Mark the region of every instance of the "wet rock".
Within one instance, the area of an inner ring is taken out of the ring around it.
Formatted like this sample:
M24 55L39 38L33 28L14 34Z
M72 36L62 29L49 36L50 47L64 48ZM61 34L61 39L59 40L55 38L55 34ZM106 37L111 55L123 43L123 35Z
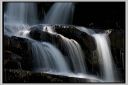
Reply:
M62 34L62 35L71 39L73 39L77 41L79 43L81 44L79 45L83 45L81 46L86 45L83 47L88 47L86 48L93 50L96 48L94 41L94 38L86 33L79 30L74 26L69 26L71 25L67 26L62 26L64 25L60 26L54 26L54 28L57 33Z
M33 28L32 30L31 28L30 35L29 33L30 37L32 37L33 39L40 40L41 40L40 35L41 37L41 30L39 29Z

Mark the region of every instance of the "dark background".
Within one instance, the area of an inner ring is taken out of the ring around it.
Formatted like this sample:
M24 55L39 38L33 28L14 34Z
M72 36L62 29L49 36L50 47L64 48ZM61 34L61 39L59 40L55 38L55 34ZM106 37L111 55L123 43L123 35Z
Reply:
M75 6L75 8L73 18L73 23L71 24L76 25L83 26L91 28L100 29L125 29L125 2L73 2ZM44 15L43 12L44 10L46 14L47 13L49 9L55 2L36 2L37 4L38 10L38 14L39 20L42 20ZM6 6L7 2L4 2L4 11L6 10ZM62 3L64 3L63 1Z
M111 3L107 2L103 2L101 3L97 2L93 3L95 2L91 3L92 2L88 3L80 3L76 4L76 9L74 14L75 14L74 18L74 22L73 23L78 25L82 25L88 27L103 28L105 29L108 28L114 29L112 28L120 29L124 29L125 27L124 28L125 22L125 3L121 3L117 2L116 3L112 2Z

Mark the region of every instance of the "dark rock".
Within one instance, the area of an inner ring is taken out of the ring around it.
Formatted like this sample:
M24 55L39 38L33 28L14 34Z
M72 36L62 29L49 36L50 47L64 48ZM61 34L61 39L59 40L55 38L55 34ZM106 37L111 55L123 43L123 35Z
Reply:
M32 56L30 55L32 55L31 51L32 53L31 48L31 44L28 39L22 38L21 38L14 36L10 37L4 36L4 51L8 50L12 52L14 54L18 55L22 57L21 63L22 65L22 69L31 70L32 68ZM7 54L6 52L4 57L6 57L6 53Z
M96 82L103 82L100 80L96 79L82 78L70 77L59 75L50 74L44 73L36 73L29 71L17 70L9 69L11 70L7 69L4 69L4 75L3 73L4 77L3 82L6 83L81 83Z
M29 37L33 37L31 38L38 40L42 40L40 38L41 34L41 30L39 29L33 28L35 29L31 29L31 31L29 35L31 36Z
M11 69L22 69L21 63L22 57L15 54L10 51L4 51L4 60L3 58L4 62L3 60L4 66L4 68Z
M117 29L113 29L111 34L109 35L111 43L111 46L118 48L122 48L121 49L123 48L124 50L125 46L125 30L121 29L115 30Z
M55 31L60 34L62 34L62 35L71 39L73 39L77 41L79 44L80 42L80 46L82 43L82 46L85 45L84 47L88 47L86 48L94 50L96 48L94 40L94 38L86 33L79 30L74 26L69 26L71 25L67 26L62 26L64 25L60 26L54 26Z
M4 50L9 50L11 45L9 44L11 44L10 37L9 37L6 35L4 35L4 41L3 39L4 47L3 45L4 49L3 47Z
M116 29L118 30L115 29L114 28L109 36L110 38L110 45L113 58L116 68L116 71L118 75L119 80L124 81L125 79L125 56L126 58L125 53L125 30L121 29Z

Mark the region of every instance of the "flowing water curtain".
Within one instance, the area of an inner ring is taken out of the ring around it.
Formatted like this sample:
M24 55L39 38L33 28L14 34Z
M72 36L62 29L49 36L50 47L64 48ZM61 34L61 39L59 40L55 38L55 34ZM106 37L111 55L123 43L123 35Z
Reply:
M48 12L44 18L43 23L48 24L72 24L73 16L74 8L74 4L72 3L67 2L69 3L54 3L53 5Z
M37 8L36 3L26 3L28 2L22 3L20 3L16 2L18 3L9 2L7 5L7 9L5 13L4 14L6 17L6 22L4 23L8 23L17 24L15 23L22 24L37 24L38 22L37 12Z
M32 51L34 62L34 70L37 71L41 71L39 72L45 71L43 72L47 71L45 72L51 72L49 71L54 72L69 73L70 73L70 71L69 66L68 66L64 57L60 51L56 47L51 44L47 42L32 42Z
M113 67L114 63L112 57L111 51L110 48L108 41L108 36L105 34L93 34L93 36L95 39L95 40L97 47L97 51L99 56L99 60L100 68L103 74L102 75L104 80L110 82L116 81L115 80L114 69L114 65Z
M62 47L65 49L66 53L71 61L70 65L71 63L73 67L75 73L84 73L85 75L86 71L86 67L85 65L86 63L84 61L84 57L85 57L80 46L75 40L71 39L69 39L65 37L62 35L60 35L60 37L63 43Z
M35 3L20 3L16 2L18 3L9 2L8 4L7 2L7 8L5 12L4 13L4 33L9 36L15 35L16 37L16 34L17 36L21 36L22 32L24 37L25 36L24 33L24 29L26 33L30 27L28 26L31 25L36 24L38 23L37 12L37 8ZM18 34L20 35L18 35L17 34Z
M116 81L115 75L114 71L114 67L115 69L113 58L111 52L110 45L110 41L108 35L109 34L101 33L103 34L94 33L96 32L90 29L88 29L84 27L77 27L78 30L79 28L79 30L84 32L93 37L94 37L97 48L98 57L101 71L102 77L105 81L109 82L113 82ZM116 76L117 78L118 76L119 75Z

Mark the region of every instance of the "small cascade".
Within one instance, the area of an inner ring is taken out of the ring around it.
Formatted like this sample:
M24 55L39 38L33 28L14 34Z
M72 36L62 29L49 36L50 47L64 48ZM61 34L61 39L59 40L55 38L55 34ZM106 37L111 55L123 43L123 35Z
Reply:
M112 56L110 48L108 41L108 36L105 34L93 34L94 39L95 37L96 46L97 44L97 49L99 57L100 67L101 65L101 70L103 73L103 79L106 81L111 82L115 81L114 73L114 69L112 68L114 68L113 63Z
M91 35L95 33L96 32L91 29L88 29L84 27L80 26L81 27L77 26L76 28L81 31L87 33L88 35L93 36Z
M76 73L86 73L86 69L84 59L84 55L80 46L75 40L71 39L69 39L60 34L55 33L53 29L54 28L52 28L48 26L47 26L43 28L43 31L50 32L48 33L54 34L60 37L60 38L62 42L62 46L65 50L66 48L66 54L67 54L69 59L71 59L71 63L73 66L75 74Z
M32 42L32 50L34 61L34 67L36 68L33 68L37 71L42 71L46 72L44 71L49 72L49 71L52 72L60 72L65 73L65 72L69 73L70 71L70 70L65 60L63 55L61 53L56 47L49 43L44 42L40 43L42 42Z
M104 80L108 82L114 82L115 81L114 68L116 67L113 66L114 64L112 57L110 46L109 44L110 44L108 35L108 31L107 33L101 33L103 34L98 33L94 33L96 32L90 29L88 29L84 27L77 27L78 30L79 28L79 30L84 32L93 37L94 37L97 48L98 57L100 66L101 72L103 79Z
M82 50L80 46L75 40L71 39L69 39L59 34L59 36L60 36L63 43L63 46L65 50L66 48L66 53L67 53L69 58L71 59L72 63L70 64L73 64L74 72L77 73L86 73L86 69L84 60L84 56Z

